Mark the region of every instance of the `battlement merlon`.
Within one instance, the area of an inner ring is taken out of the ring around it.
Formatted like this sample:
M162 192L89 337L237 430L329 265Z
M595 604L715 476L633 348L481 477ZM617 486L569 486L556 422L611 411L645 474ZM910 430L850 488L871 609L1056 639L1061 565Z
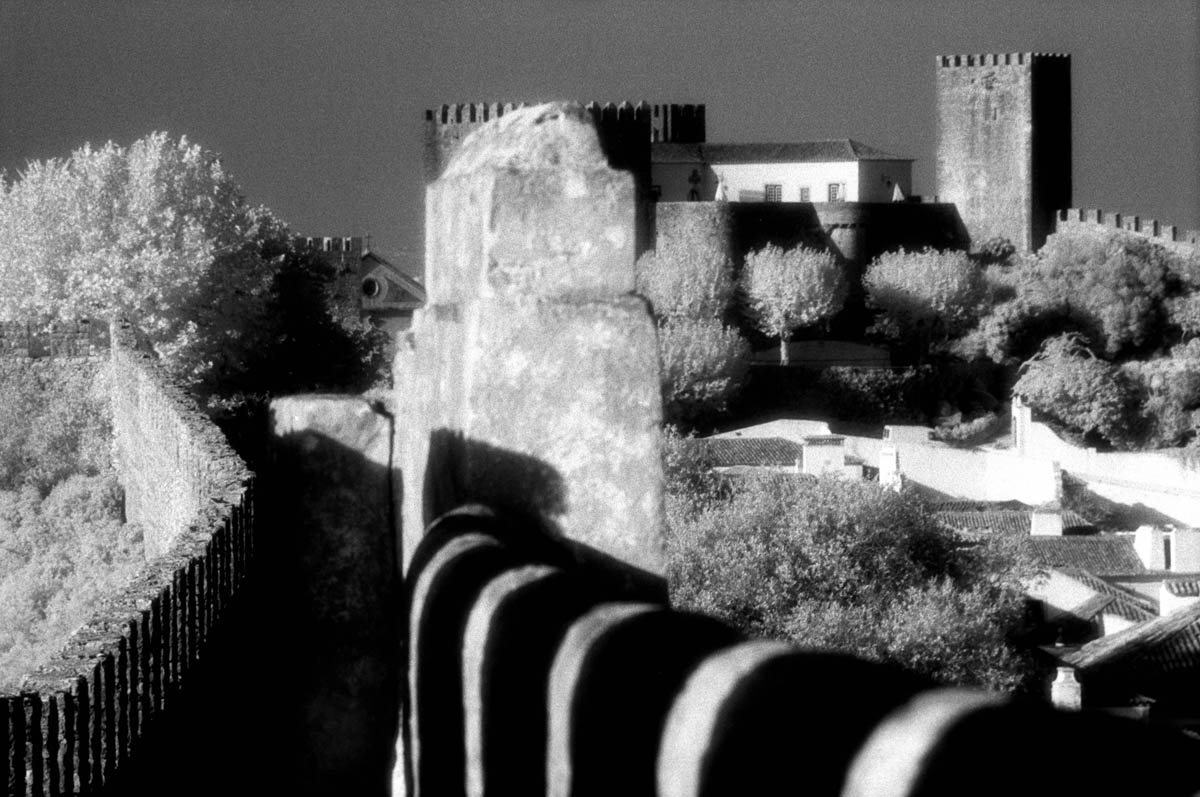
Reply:
M685 143L699 143L705 141L706 129L706 106L702 104L651 104L641 101L634 103L623 101L619 103L590 102L583 104L597 124L612 124L625 123L649 125L649 140ZM425 111L425 123L437 126L476 125L497 119L520 108L529 107L535 103L520 101L503 103L495 102L449 103Z
M1153 241L1166 244L1184 244L1194 246L1200 245L1200 230L1185 230L1175 225L1163 223L1157 220L1134 215L1095 209L1068 208L1058 210L1056 216L1056 228L1073 224L1093 225L1137 234Z
M293 236L294 243L297 248L326 252L361 253L363 249L363 238L359 236Z
M1034 63L1055 60L1069 61L1070 53L1058 53L1026 52L1024 53L996 53L941 55L935 56L936 64L942 68L981 67L1020 66L1030 65Z

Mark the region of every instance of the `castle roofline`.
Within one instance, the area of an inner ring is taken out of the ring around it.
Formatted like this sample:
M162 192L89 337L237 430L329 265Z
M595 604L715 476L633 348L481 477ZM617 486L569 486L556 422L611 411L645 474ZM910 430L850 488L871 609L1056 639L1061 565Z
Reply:
M913 159L892 154L869 146L853 139L836 139L785 143L733 143L729 144L657 142L652 144L651 157L653 163L708 163L712 164L882 161L912 162Z

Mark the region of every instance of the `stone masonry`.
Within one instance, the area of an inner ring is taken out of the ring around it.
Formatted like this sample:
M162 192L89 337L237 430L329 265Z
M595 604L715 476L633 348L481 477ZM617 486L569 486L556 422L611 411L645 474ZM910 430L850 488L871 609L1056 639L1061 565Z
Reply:
M403 479L402 554L405 567L427 523L466 501L483 503L653 574L662 573L661 403L655 330L645 301L634 295L635 189L632 176L609 168L590 114L577 104L550 104L511 111L464 139L442 176L427 189L426 232L429 301L400 345L395 364L397 433L395 461Z
M1056 210L1071 206L1072 184L1071 168L1070 55L1037 53L1007 53L942 56L937 57L937 195L941 201L955 203L975 246L997 235L1009 239L1022 253L1037 250L1054 227Z

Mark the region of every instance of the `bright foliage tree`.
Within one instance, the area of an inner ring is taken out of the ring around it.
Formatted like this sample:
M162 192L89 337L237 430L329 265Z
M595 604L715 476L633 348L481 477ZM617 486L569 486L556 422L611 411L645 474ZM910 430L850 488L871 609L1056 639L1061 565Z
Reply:
M66 159L31 163L17 179L0 187L0 320L50 319L71 321L81 317L125 317L135 320L170 366L195 384L243 367L270 327L265 311L271 285L288 245L286 230L266 209L249 207L217 157L184 138L176 140L156 132L124 148L110 142L97 150L85 145Z
M982 269L972 263L965 252L926 250L918 252L907 252L903 249L881 255L868 267L864 280L870 306L882 311L874 329L896 339L913 335L920 329L929 337L935 327L940 327L945 335L950 335L975 322L985 306L988 290Z
M717 318L667 318L658 325L658 337L664 387L665 414L670 420L691 421L708 413L725 411L732 394L741 383L748 371L749 346L734 328L724 326Z
M829 319L841 309L847 296L848 285L842 268L832 253L801 246L786 250L772 244L747 255L742 277L742 284L749 309L760 331L780 340L780 363L785 366L789 362L787 340L795 330Z
M650 300L655 314L658 318L723 318L729 305L735 287L731 276L732 266L727 256L711 249L671 246L649 251L639 258L636 271L638 292Z
M657 323L665 417L671 423L694 423L705 416L724 411L744 379L748 369L749 347L737 330L723 323L735 289L728 256L710 247L677 243L644 254L638 259L636 274L638 291L650 301Z

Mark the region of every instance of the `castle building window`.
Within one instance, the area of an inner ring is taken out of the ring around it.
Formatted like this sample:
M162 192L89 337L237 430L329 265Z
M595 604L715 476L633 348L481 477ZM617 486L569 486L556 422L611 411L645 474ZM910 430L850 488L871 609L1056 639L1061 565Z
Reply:
M782 184L764 184L764 200L768 202L782 202Z
M799 201L804 202L811 202L811 190L809 186L802 186L800 189Z
M828 202L837 202L844 201L845 197L845 191L844 184L838 183L828 183Z

